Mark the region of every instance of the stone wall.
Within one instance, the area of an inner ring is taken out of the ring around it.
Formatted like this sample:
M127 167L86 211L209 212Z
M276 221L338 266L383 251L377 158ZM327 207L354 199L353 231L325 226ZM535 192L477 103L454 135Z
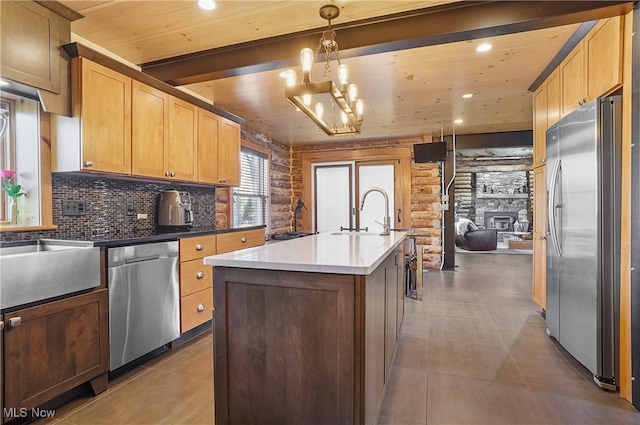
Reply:
M270 203L269 212L270 222L267 230L268 234L292 232L293 228L293 207L294 201L292 193L291 168L291 150L289 146L254 130L246 126L242 126L241 138L243 142L248 142L270 152ZM227 188L217 188L216 193L216 229L225 229L230 227L230 216L231 189Z
M494 211L513 212L518 213L518 221L529 220L530 226L533 221L533 201L532 186L533 182L532 163L531 158L514 161L500 161L498 157L495 161L486 161L479 165L477 161L469 160L459 160L456 174L455 189L455 199L458 216L468 218L475 222L480 228L485 226L484 212Z

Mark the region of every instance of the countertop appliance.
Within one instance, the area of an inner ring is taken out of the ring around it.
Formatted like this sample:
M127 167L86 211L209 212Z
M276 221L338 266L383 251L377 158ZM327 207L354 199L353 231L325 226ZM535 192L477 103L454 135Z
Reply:
M157 223L158 227L182 229L192 227L193 222L191 198L188 192L173 190L166 190L159 195L158 202Z
M177 241L134 245L108 249L108 255L110 350L110 370L112 371L155 350L163 347L180 336L179 310L178 245Z
M546 312L547 332L594 375L594 380L601 388L616 390L618 373L620 214L620 170L622 102L620 96L594 100L580 107L552 126L546 133L548 230L547 242L547 287Z

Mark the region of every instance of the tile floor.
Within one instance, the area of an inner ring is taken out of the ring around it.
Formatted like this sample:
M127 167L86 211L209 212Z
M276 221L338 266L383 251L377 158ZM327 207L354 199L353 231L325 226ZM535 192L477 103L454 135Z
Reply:
M592 424L605 425L640 424L640 413L618 395L601 390L593 384L587 371L574 361L547 336L540 308L530 300L531 255L458 253L456 257L457 271L428 271L424 277L424 299L421 303L407 298L405 319L388 387L380 412L378 425L510 424ZM152 360L111 382L109 390L97 397L79 398L59 408L54 419L45 422L59 425L172 424L204 425L213 423L212 335L206 334L189 344Z

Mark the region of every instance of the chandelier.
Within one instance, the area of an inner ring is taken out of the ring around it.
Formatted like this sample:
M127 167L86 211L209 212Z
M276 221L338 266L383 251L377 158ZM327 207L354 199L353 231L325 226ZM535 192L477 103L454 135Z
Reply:
M285 72L286 83L285 95L288 100L314 122L329 136L359 133L363 117L364 101L358 98L358 85L348 83L348 67L340 61L335 31L331 28L331 20L339 16L339 8L334 5L326 5L321 7L319 13L321 17L328 20L328 28L323 32L315 52L309 48L303 48L300 53L302 69L302 81L298 84L296 71L290 69ZM325 62L322 81L311 82L311 72L312 64L322 51L325 55ZM334 82L331 75L331 62L332 58L338 63L337 70L339 82L339 89ZM325 105L328 106L329 113L325 115Z

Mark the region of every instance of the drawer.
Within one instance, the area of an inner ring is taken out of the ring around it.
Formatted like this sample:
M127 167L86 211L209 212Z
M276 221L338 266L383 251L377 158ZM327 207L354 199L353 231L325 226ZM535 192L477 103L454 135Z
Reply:
M212 266L204 265L202 259L198 259L180 263L180 296L182 297L203 290L212 286Z
M187 332L187 331L212 319L213 299L213 288L206 289L181 298L181 333Z
M216 254L216 235L207 235L205 236L201 236L191 237L179 240L180 258L180 262L193 260Z
M254 230L242 231L219 234L217 236L217 253L223 253L230 252L245 248L263 245L265 236L264 229L256 229Z

